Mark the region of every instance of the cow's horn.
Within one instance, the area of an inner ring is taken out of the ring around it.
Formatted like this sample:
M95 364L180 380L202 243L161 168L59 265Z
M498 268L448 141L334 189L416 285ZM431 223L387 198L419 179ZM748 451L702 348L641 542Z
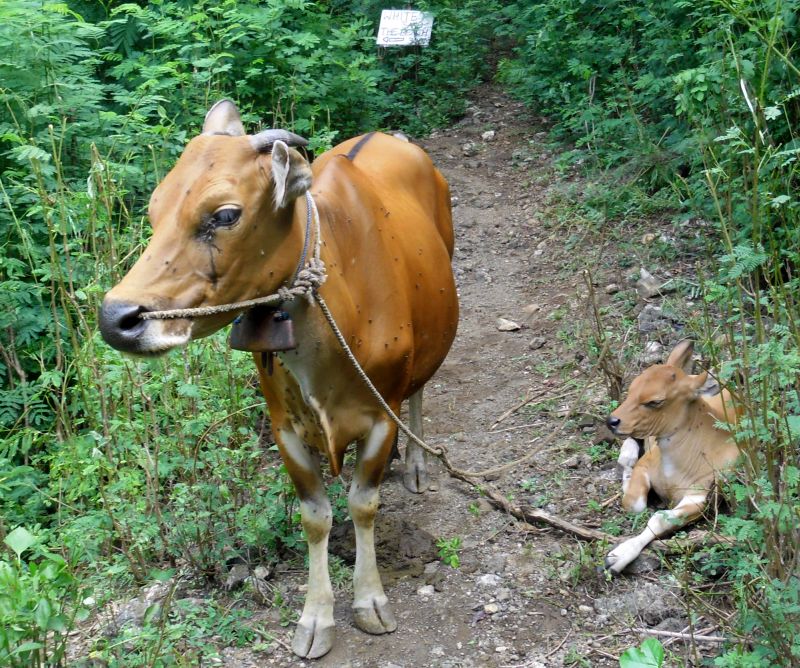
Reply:
M305 148L308 144L308 140L300 136L283 129L269 129L258 133L250 137L251 144L255 150L261 153L267 153L271 151L274 143L279 140L284 142L289 146Z

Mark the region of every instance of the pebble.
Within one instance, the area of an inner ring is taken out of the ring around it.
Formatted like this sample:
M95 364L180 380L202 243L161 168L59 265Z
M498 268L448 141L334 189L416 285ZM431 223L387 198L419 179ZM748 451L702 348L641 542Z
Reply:
M644 364L648 365L657 363L661 361L663 356L663 347L661 343L657 341L649 341L645 347L643 360Z
M482 140L486 142L491 142L495 140L496 138L496 133L493 129L485 132L484 131L481 135Z
M249 576L249 569L245 564L237 563L232 566L225 580L224 587L227 591L230 591L243 583Z
M472 142L466 142L462 147L462 152L465 157L472 157L478 154L478 148L476 144Z
M501 317L496 320L496 326L498 331L505 332L516 331L521 329L521 326L517 323L511 320Z
M501 582L501 578L497 575L493 573L489 573L480 576L477 581L479 585L487 587L498 586Z
M424 585L417 589L417 594L423 597L428 597L434 595L435 589L433 585Z
M636 284L637 290L641 297L646 298L650 298L659 295L661 291L661 282L656 279L652 274L648 272L645 268L641 268L639 279Z
M498 604L494 603L491 603L484 605L483 609L485 613L490 614L495 614L499 612L500 608Z
M605 287L605 293L611 295L618 293L620 289L620 286L616 283L611 283Z
M583 604L578 606L579 611L585 614L590 614L594 612L594 610L591 606L583 605Z
M546 341L545 337L538 336L531 339L529 343L529 348L533 350L537 350L541 348L545 345Z

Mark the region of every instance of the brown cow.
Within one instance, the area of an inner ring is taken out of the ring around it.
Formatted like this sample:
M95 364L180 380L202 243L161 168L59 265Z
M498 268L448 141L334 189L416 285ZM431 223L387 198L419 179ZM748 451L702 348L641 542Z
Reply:
M236 106L226 100L214 105L206 117L202 134L189 143L174 168L154 191L149 210L154 236L128 275L106 295L99 318L104 340L121 351L153 356L217 331L233 319L234 313L175 320L142 320L140 314L154 310L219 305L272 294L292 281L306 241L307 203L304 195L310 188L319 211L322 253L329 277L319 290L364 370L395 412L408 397L412 421L421 432L421 391L447 355L455 334L459 312L452 268L453 237L448 184L423 151L403 140L378 133L348 140L318 158L311 168L302 155L269 132L246 136ZM347 445L357 442L357 455L348 504L356 531L357 553L354 574L354 614L356 626L375 635L397 628L377 571L374 543L374 524L382 476L398 431L345 358L318 306L302 298L281 305L294 321L297 349L279 354L272 376L263 367L261 354L254 355L280 453L297 490L309 552L309 582L305 606L294 635L293 650L302 657L319 657L331 649L333 638L333 594L328 573L327 546L332 517L320 470L321 456L328 459L332 473L339 474ZM406 453L405 485L418 493L427 487L424 452L410 444Z

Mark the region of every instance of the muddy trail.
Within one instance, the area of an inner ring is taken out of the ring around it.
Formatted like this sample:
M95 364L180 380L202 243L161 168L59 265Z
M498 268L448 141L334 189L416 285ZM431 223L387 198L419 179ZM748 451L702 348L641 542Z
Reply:
M605 231L576 217L575 198L584 186L577 174L558 167L558 154L548 147L545 122L493 87L482 87L461 122L420 141L450 183L456 236L455 266L462 315L452 352L424 392L425 436L432 445L445 445L455 466L470 471L483 471L525 459L481 478L516 504L540 508L577 524L625 536L636 528L618 506L617 445L603 425L610 401L605 381L586 352L593 325L590 293L632 348L649 351L650 359L636 358L627 376L658 357L661 346L677 339L676 323L657 300L642 300L628 276L632 270L654 260L648 244L670 251L658 268L664 278L686 274L690 265L680 266L671 224L661 221L621 223L616 230L638 241L615 253ZM617 666L620 653L654 633L689 666L696 660L693 649L668 633L684 633L689 627L686 600L669 567L647 550L632 566L633 572L611 580L600 566L609 545L581 542L574 536L546 526L523 523L493 507L478 488L450 477L439 461L428 461L432 484L424 494L413 495L403 487L401 464L397 460L383 485L376 531L378 566L399 626L393 634L369 637L352 623L350 569L354 561L352 524L335 524L331 537L336 595L336 639L331 653L316 661L303 661L290 652L294 612L302 608L307 578L301 559L279 565L267 575L265 599L248 604L252 625L264 639L259 647L220 647L220 657L209 664L241 668L268 666L314 666L318 668L404 668ZM201 587L175 595L203 603L210 595L220 603L227 594Z

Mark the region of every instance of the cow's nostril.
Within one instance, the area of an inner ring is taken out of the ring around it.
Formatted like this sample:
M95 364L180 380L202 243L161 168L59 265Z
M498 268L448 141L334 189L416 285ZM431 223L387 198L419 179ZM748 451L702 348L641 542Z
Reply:
M607 418L606 423L609 429L614 430L619 426L621 422L620 418L611 415Z
M137 352L139 343L139 338L147 326L147 322L141 319L140 315L149 310L143 306L124 302L104 300L100 310L99 319L100 330L103 338L108 344L117 349L128 352Z
M140 318L141 313L148 311L144 307L138 306L136 311L123 316L119 322L119 327L123 330L128 331L137 328L141 328L144 324L145 321Z

